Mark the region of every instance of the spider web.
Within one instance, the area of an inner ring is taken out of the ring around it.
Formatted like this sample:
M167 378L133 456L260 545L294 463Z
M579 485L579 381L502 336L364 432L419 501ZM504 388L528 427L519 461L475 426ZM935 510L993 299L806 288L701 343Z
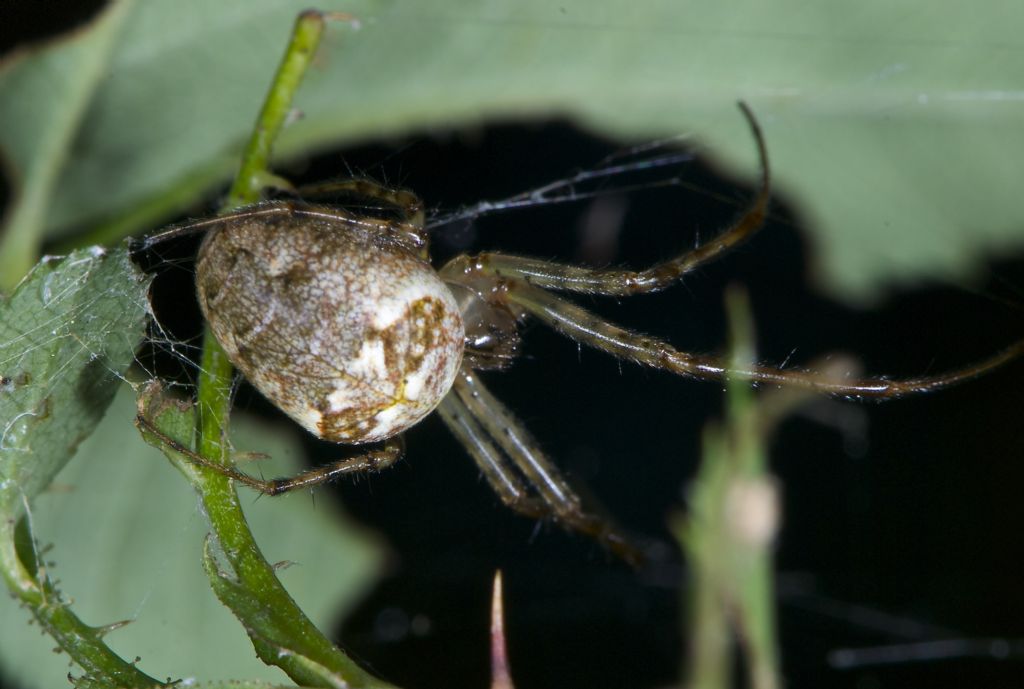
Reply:
M629 181L630 176L652 172L694 161L696 156L692 151L685 151L674 148L690 139L686 136L678 136L629 147L611 154L592 167L580 170L546 184L502 199L483 201L452 211L439 211L434 213L427 224L428 230L463 221L471 221L486 215L554 204L572 203L666 186L682 186L686 183L679 176L665 176L662 172L656 180Z
M97 248L43 261L0 308L0 418L4 442L0 448L0 517L12 524L24 513L32 526L37 557L45 557L48 574L58 582L62 598L86 624L101 625L128 618L132 623L126 630L106 637L109 646L127 660L141 656L141 669L157 677L186 674L210 679L253 678L280 680L280 671L264 666L252 657L251 645L235 619L216 602L198 560L206 523L197 508L194 492L141 437L131 422L135 412L133 387L121 384L136 358L136 347L145 337L191 368L191 345L178 342L150 317L150 279L136 268L124 247L107 252ZM361 533L348 527L336 512L299 494L292 499L244 501L248 519L272 561L299 562L281 576L292 594L322 627L341 608L352 605L376 569L377 548ZM54 641L27 626L30 614L7 595L0 598L0 649L3 676L23 687L55 686L69 673L82 674L65 656L53 654ZM232 426L240 446L265 451L281 462L265 470L291 474L301 452L292 434L239 417Z
M94 429L112 400L122 374L133 359L135 349L143 336L148 306L147 293L149 281L130 262L126 247L107 252L98 248L79 250L62 259L43 259L3 306L0 321L0 374L3 384L0 400L0 486L0 507L10 518L19 518L23 503L39 493L72 456L79 443Z

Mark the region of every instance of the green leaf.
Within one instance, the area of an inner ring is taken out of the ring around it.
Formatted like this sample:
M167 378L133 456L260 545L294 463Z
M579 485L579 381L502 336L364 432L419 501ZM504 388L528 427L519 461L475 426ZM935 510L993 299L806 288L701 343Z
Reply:
M363 20L359 32L336 26L300 102L305 118L287 131L279 150L286 157L330 144L439 126L459 126L499 118L568 115L611 136L632 139L693 131L709 153L752 172L753 149L732 104L746 98L764 122L781 195L799 205L814 235L819 279L854 296L867 297L882 284L976 272L985 253L1020 247L1024 216L1015 188L1024 171L1024 115L1018 55L1022 38L1012 29L1024 19L1024 5L1005 1L983 13L956 2L902 4L898 9L881 0L817 8L795 3L637 3L523 0L487 3L451 0L423 5L365 1L321 3L325 9L343 9ZM155 222L229 177L296 10L284 0L201 2L154 0L132 8L59 184L48 224L53 232L108 217L120 232ZM29 120L4 127L0 147L22 139ZM29 91L27 110L38 111L40 98Z
M32 535L30 504L68 461L103 416L114 395L122 372L127 368L145 331L148 282L133 266L124 247L111 251L96 248L77 251L62 259L43 260L0 307L0 491L0 574L18 600L29 607L37 622L95 681L127 687L151 686L154 681L111 652L101 641L102 631L90 627L74 615L48 575L50 564L42 560ZM81 524L92 524L80 516Z
M13 178L14 194L6 213L4 233L0 240L0 292L9 291L37 260L42 241L42 233L59 174L69 154L73 139L93 93L108 67L110 49L131 2L124 0L111 4L96 21L37 52L19 54L0 67L0 136L0 152Z
M821 280L835 290L864 298L882 285L935 276L962 277L978 269L985 252L1023 246L1024 206L1019 203L1018 185L1024 174L1024 73L1020 66L1024 4L1004 1L987 6L986 11L950 0L893 4L884 0L810 6L799 1L722 3L716 2L550 2L519 0L501 3L398 4L370 15L362 32L341 37L324 52L325 69L310 79L299 100L307 119L281 137L282 153L330 139L520 117L566 115L607 135L630 140L692 132L708 154L755 178L755 151L734 103L746 99L764 124L779 196L796 204L808 222Z
M25 503L33 499L68 461L81 441L93 431L114 396L121 374L133 360L135 348L143 338L148 310L148 280L132 265L125 247L109 251L96 248L77 251L62 259L48 259L39 264L0 308L0 374L3 378L0 411L0 518L15 521L22 515Z
M203 553L203 567L218 599L230 609L251 639L258 656L265 664L279 666L298 684L314 686L389 687L367 672L326 638L309 616L298 607L295 597L285 590L275 571L256 542L232 485L218 486L210 482L206 469L199 464L197 456L190 458L186 446L195 433L196 406L173 399L154 381L142 390L138 400L138 425L145 441L160 449L177 469L184 473L200 497L200 507L211 529ZM350 557L354 563L361 562L356 548ZM231 499L222 498L218 490L228 490Z
M1003 0L981 12L964 3L915 1L894 6L883 0L815 7L792 0L770 3L665 2L501 0L484 4L463 0L417 3L355 0L320 3L324 9L349 11L363 22L358 32L341 23L332 28L298 103L305 117L285 132L278 150L285 158L324 146L436 127L458 127L495 119L567 116L610 136L630 140L693 132L709 154L754 177L754 149L733 104L745 98L764 122L780 197L797 204L812 231L818 278L851 296L870 297L880 286L936 276L963 277L978 270L985 254L1022 246L1024 206L1018 202L1017 185L1024 174L1024 92L1019 61L1024 5ZM48 222L51 233L109 218L116 232L148 226L230 176L295 14L295 4L279 0L202 2L155 0L133 6L63 173Z
M58 477L54 489L40 496L33 511L33 527L54 545L47 558L56 562L55 573L80 616L97 624L132 619L127 627L109 633L104 640L125 658L142 657L139 666L155 677L193 677L205 681L237 679L284 682L284 674L257 661L244 630L211 590L201 565L203 538L208 528L192 489L157 450L145 444L132 424L135 413L134 395L125 388L94 435L84 442L75 460ZM368 536L347 523L325 497L298 493L271 499L243 495L248 520L269 560L293 563L277 573L297 601L323 629L357 602L372 581L380 551ZM69 670L66 656L53 654L53 642L27 626L28 614L3 595L0 599L0 618L9 621L0 627L0 665L25 688L59 686ZM302 452L293 433L285 426L270 426L239 415L233 419L234 445L240 449L269 453L272 459L258 461L248 469L269 475L293 474L302 463Z

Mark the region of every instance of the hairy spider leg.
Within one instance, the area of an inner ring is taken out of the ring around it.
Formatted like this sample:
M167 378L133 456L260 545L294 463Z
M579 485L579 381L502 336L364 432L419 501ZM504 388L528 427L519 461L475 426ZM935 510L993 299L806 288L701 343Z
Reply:
M955 385L982 375L1024 354L1024 339L981 361L946 373L896 380L877 377L859 377L841 381L833 374L803 369L785 369L757 364L746 368L733 368L719 357L683 352L658 339L620 327L584 309L570 301L533 286L525 280L506 276L501 279L500 297L523 309L557 331L575 341L606 352L616 357L684 376L707 380L740 378L759 383L797 387L836 396L878 399L893 399L910 394L925 393Z
M468 449L489 482L505 504L515 511L534 518L549 517L568 528L592 537L630 564L637 566L644 561L643 555L607 520L583 511L579 498L533 437L513 414L487 390L475 373L464 368L440 408L442 418L452 432ZM502 457L503 452L539 496L540 502L533 498Z
M440 272L443 279L472 288L485 301L519 307L575 341L640 364L694 378L709 380L741 377L760 383L800 387L837 396L888 399L949 387L984 374L1024 354L1024 339L981 361L946 373L898 380L864 377L843 380L819 371L754 365L744 370L733 369L719 357L681 352L663 341L621 327L599 317L572 302L544 291L553 290L601 296L626 296L664 290L689 271L715 259L746 240L765 222L770 190L770 170L764 136L750 108L741 102L740 107L747 119L756 142L762 171L760 190L748 210L735 223L719 235L678 256L641 271L579 267L527 257L491 253L453 258Z
M383 470L397 462L404 455L404 441L401 435L386 440L382 447L370 449L353 456L307 470L291 477L266 480L254 477L235 468L206 458L159 430L145 414L136 415L136 425L145 433L152 435L168 448L184 456L194 463L208 468L263 494L273 496L301 488L319 485L349 474L375 472Z
M334 207L287 200L261 202L215 217L183 223L142 239L133 246L133 252L145 251L163 242L174 238L198 233L207 230L214 230L225 222L267 217L300 218L346 223L365 228L369 231L384 234L397 234L425 257L428 245L427 236L421 221L418 225L413 221L393 221L365 216Z
M446 426L459 442L466 448L478 465L489 484L499 496L503 504L520 513L533 518L542 518L549 515L549 511L536 497L531 495L527 488L487 433L474 416L456 394L445 395L438 407L438 412Z
M335 194L351 193L353 195L382 201L398 210L405 222L422 227L425 222L425 211L423 201L414 193L404 189L389 187L369 179L355 178L305 185L300 187L295 191L300 198L310 198Z
M396 224L402 227L406 235L417 235L420 239L419 244L421 258L428 259L428 235L425 229L425 207L419 196L408 190L389 187L371 180L359 178L319 183L301 186L295 191L300 198L307 199L336 196L340 194L349 194L355 197L361 197L370 201L380 202L396 211L399 217Z
M306 470L292 477L280 478L269 481L261 481L259 486L254 486L251 482L247 485L269 495L276 495L297 489L311 487L334 480L342 476L355 473L371 473L381 471L393 465L404 455L405 445L403 436L399 435L385 440L382 447L367 450L357 455Z
M770 197L770 169L766 146L759 124L747 105L740 101L739 106L747 120L756 143L761 171L760 187L749 208L728 228L714 237L677 256L640 271L612 269L599 269L561 264L540 259L491 253L484 253L474 257L464 255L454 258L442 272L456 275L461 272L480 270L500 278L507 277L522 279L533 285L547 289L605 296L626 296L656 292L671 286L684 275L706 263L716 259L750 238L764 224Z

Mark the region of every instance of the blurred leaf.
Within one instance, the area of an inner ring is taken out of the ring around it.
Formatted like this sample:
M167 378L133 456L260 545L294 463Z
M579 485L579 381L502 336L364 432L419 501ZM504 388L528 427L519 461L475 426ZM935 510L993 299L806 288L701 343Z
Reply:
M14 193L4 220L4 232L0 240L0 292L10 290L36 261L41 247L43 228L59 174L69 154L73 139L93 93L108 69L110 49L130 3L123 0L112 4L96 21L51 43L32 56L24 54L0 66L0 129L0 152L13 178Z
M1024 174L1023 39L1016 29L1024 20L1024 5L1004 0L981 10L962 3L913 1L896 7L880 0L849 4L668 2L508 0L485 3L445 0L424 5L381 0L324 1L321 8L348 11L363 21L358 32L343 24L334 26L298 102L305 116L285 133L278 151L283 156L377 136L469 125L495 119L567 116L610 136L632 140L692 131L708 152L753 175L754 148L733 103L746 98L764 122L780 195L801 207L814 237L819 276L849 296L868 297L884 283L907 282L926 276L963 277L977 269L984 253L1021 247L1024 217L1016 186ZM147 228L230 175L297 8L285 0L151 1L133 7L64 171L48 223L52 232L107 218L127 222L116 230ZM21 135L17 130L1 134L0 145Z
M687 488L688 514L675 516L674 530L687 562L690 580L685 589L689 611L684 634L689 644L684 686L693 689L723 689L735 685L735 654L741 656L745 674L742 685L757 689L778 689L782 684L779 671L772 561L774 540L779 529L779 490L767 468L767 432L763 421L776 415L770 408L781 402L775 389L756 395L750 381L738 375L726 380L726 415L723 421L709 423L704 429L701 465L692 485ZM740 290L731 290L726 301L730 324L730 365L737 370L747 369L755 359L754 330L748 297Z
M168 397L159 381L151 381L139 392L137 408L137 425L145 442L160 450L187 479L200 498L199 508L204 514L211 533L205 538L202 560L204 570L216 596L232 613L250 638L259 659L270 666L277 666L299 685L314 686L386 689L390 686L370 674L325 636L284 587L275 570L282 566L270 563L256 542L234 486L224 478L219 486L211 486L202 467L182 452L196 434L196 410L204 404L201 394L197 403ZM293 474L298 467L291 467L283 474Z
M148 283L131 262L124 247L109 251L96 248L77 251L62 259L43 260L0 307L0 375L3 379L0 405L0 517L17 522L26 502L33 499L68 461L81 441L92 432L116 393L120 375L133 360L135 348L143 338L148 306Z
M55 542L48 559L56 560L54 572L79 615L95 624L131 619L130 626L110 633L105 640L125 658L142 657L139 666L155 677L194 677L205 681L233 679L286 681L284 674L257 661L245 631L215 596L201 567L202 545L207 526L192 489L159 452L144 443L133 425L134 395L125 388L94 435L83 444L76 459L57 479L57 486L37 499L32 525L42 540ZM324 629L354 604L372 581L380 551L365 535L343 521L324 495L315 501L305 492L270 499L244 495L248 520L270 561L294 562L278 574L297 602ZM57 686L68 672L67 658L52 653L53 641L27 628L28 615L6 597L0 597L0 616L9 622L0 628L0 666L26 688ZM290 475L301 465L301 450L288 428L271 426L237 415L232 425L237 448L272 454L249 469L271 475Z

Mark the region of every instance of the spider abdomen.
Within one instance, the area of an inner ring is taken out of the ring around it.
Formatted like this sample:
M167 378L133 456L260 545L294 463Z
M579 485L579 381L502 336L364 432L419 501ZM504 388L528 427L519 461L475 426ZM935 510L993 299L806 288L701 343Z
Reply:
M228 219L209 233L200 250L197 272L199 302L211 329L232 362L260 392L313 434L335 442L360 443L379 441L403 432L431 412L450 389L463 358L464 330L457 303L434 269L406 243L357 217L347 218L334 211L332 217L313 219L288 216Z

